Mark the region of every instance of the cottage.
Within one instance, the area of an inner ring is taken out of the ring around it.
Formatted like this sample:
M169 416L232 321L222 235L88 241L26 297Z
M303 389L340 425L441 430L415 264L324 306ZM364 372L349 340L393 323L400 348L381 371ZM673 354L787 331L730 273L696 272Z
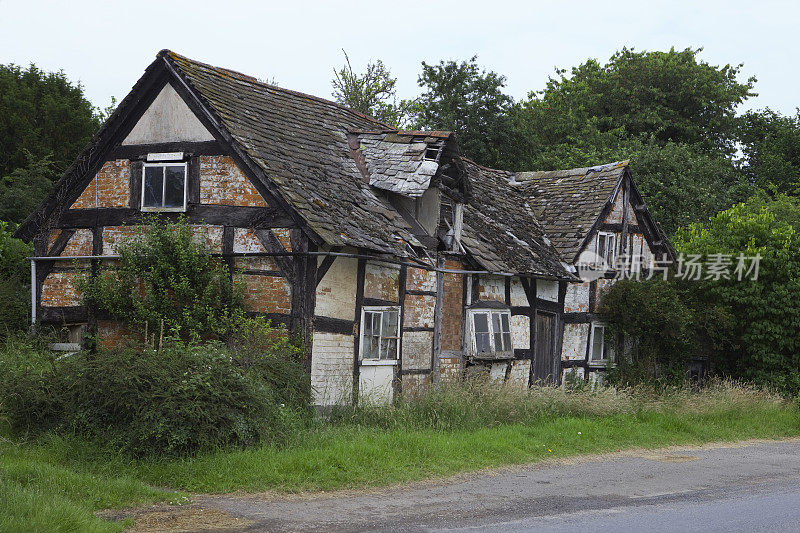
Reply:
M595 303L621 255L634 251L644 256L646 268L657 254L670 253L669 245L648 212L625 163L569 171L516 173L482 167L461 156L456 137L448 131L399 131L333 102L266 84L237 72L204 64L165 50L157 57L39 209L18 229L17 236L34 242L32 320L68 326L74 334L92 327L106 343L119 342L121 326L83 306L75 285L76 267L90 269L114 258L116 247L149 212L172 218L184 215L200 238L244 277L249 312L283 323L304 336L316 403L321 406L353 401L356 396L387 400L398 394L410 395L434 381L481 369L493 379L523 386L560 381L568 369L579 369L584 380L608 367L612 348L593 316ZM577 276L587 250L604 259L597 279L585 281Z

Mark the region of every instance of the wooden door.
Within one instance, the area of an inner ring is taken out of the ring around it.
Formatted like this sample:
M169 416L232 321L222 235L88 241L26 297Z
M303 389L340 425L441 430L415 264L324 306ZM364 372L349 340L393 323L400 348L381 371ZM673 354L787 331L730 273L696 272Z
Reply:
M532 375L532 384L551 383L556 383L558 378L557 374L558 370L558 361L556 357L555 343L556 339L556 315L548 313L536 312L536 330L534 356Z

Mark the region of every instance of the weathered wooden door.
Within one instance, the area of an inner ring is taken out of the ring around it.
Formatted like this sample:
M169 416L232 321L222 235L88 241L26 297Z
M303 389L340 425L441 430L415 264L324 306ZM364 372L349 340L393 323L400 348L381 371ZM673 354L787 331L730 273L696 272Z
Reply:
M558 378L557 374L558 362L556 356L555 344L556 338L556 315L548 313L536 312L536 331L532 379L532 384L543 383L556 383Z

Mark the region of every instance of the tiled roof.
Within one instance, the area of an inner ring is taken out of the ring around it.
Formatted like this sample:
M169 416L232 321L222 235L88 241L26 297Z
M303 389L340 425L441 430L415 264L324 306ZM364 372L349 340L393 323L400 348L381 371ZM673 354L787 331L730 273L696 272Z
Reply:
M427 135L423 132L389 132L387 133L362 133L358 135L359 149L365 160L370 185L385 190L411 197L420 197L428 189L431 180L439 168L437 157L443 147L445 138Z
M328 244L360 247L401 256L409 255L407 243L415 243L410 227L388 202L380 197L362 180L348 143L347 135L350 130L385 129L385 125L343 106L318 98L262 83L251 77L195 61L171 52L166 52L165 57L218 116L222 124L253 161L261 167L286 201L303 217L310 227Z
M556 171L520 172L514 176L514 187L527 199L537 219L542 225L547 235L565 259L571 263L575 260L583 241L589 232L623 176L629 161L622 161L604 165Z
M465 168L472 187L472 193L464 211L464 224L461 243L482 267L494 272L522 272L552 277L564 278L567 267L539 224L523 194L512 185L514 173L486 168L464 159Z

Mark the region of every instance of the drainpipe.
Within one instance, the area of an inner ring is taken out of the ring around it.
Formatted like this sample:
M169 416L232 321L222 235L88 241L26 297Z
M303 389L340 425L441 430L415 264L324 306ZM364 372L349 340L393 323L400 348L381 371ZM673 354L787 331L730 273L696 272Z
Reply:
M30 259L31 265L31 321L32 325L35 325L37 317L36 313L37 307L37 282L36 263L36 259L32 258Z

